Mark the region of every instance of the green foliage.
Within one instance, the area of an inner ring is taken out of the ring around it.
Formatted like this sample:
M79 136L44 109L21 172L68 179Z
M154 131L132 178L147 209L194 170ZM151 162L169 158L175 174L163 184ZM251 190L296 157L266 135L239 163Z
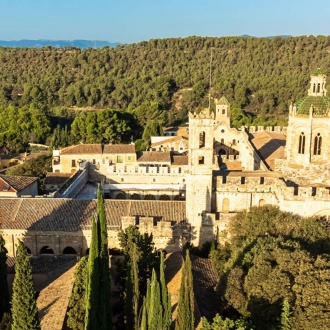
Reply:
M11 314L8 312L4 313L4 314L0 323L0 330L11 330L12 328L12 321Z
M306 219L283 212L274 207L267 206L262 208L252 208L250 212L243 212L237 215L230 224L231 244L223 249L215 250L210 255L218 271L220 279L219 286L220 291L228 303L244 317L250 317L257 329L272 329L280 326L279 322L284 322L281 302L286 301L291 309L286 306L287 319L290 313L290 325L292 329L299 329L303 328L314 329L322 328L330 322L328 310L330 306L326 296L330 293L329 288L326 284L330 277L330 261L329 246L330 230L325 221L314 219Z
M111 290L109 272L108 239L107 241L107 226L103 199L100 187L99 186L98 191L97 218L92 220L92 238L88 262L88 270L87 285L86 302L85 329L111 329L111 311L110 298Z
M134 116L128 112L108 109L97 112L81 112L74 120L71 126L71 141L74 143L84 142L85 143L101 143L105 144L112 143L118 143L124 141L128 141L132 134L132 128L136 126L136 124Z
M47 172L51 172L52 168L51 165L52 159L51 155L42 155L35 158L28 160L22 164L14 167L15 168L9 168L6 173L7 175L24 176L32 176L39 177L40 179L44 178Z
M18 152L21 151L25 151L29 142L35 142L40 143L45 142L46 139L51 130L49 120L43 109L34 104L30 104L30 106L25 106L20 108L12 106L0 106L0 145L8 148L9 150Z
M15 275L13 285L12 305L11 309L12 319L12 330L36 330L40 329L40 323L38 317L38 310L36 304L36 293L33 287L32 270L26 248L20 240L17 249L17 253L15 267Z
M8 285L7 280L7 267L6 263L7 257L7 252L8 252L5 246L5 241L2 236L0 233L0 294L0 321L5 313L8 312L10 308L10 304L9 303L10 301Z
M85 304L86 294L86 283L88 271L87 264L88 266L88 261L87 257L84 257L77 263L74 275L74 286L69 301L69 310L67 314L68 315L67 324L71 329L76 330L84 330L86 308Z
M234 320L229 318L222 318L218 313L214 318L212 323L210 324L205 317L201 318L202 325L201 330L233 330L231 329L240 330L246 330L250 329L252 330L253 328L250 322L242 318Z
M193 281L191 263L189 254L189 250L186 250L186 256L183 268L182 269L182 274L180 290L178 304L178 308L177 317L175 321L175 330L194 330L194 298Z
M161 299L162 309L162 329L167 330L171 329L172 317L171 301L171 297L168 291L167 286L165 280L165 270L164 257L164 253L161 253L160 264L160 276L159 274L160 280Z
M291 330L290 321L291 312L290 311L290 305L287 299L284 299L282 307L282 310L280 318L280 330Z

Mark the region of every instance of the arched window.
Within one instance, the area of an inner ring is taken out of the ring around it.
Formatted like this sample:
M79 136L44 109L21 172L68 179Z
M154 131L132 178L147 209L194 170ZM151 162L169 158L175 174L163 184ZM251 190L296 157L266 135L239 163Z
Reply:
M317 89L317 93L320 93L320 83L318 83Z
M314 155L319 155L321 154L321 150L322 138L319 132L315 137L314 140Z
M259 202L259 207L263 207L266 203L264 199L260 199Z
M313 92L314 94L316 90L316 86L314 82L313 87Z
M230 200L228 198L224 198L222 202L222 212L227 213L229 212L230 208Z
M145 196L145 200L155 200L155 196L150 194L148 194Z
M203 130L201 133L200 131L199 140L199 148L205 147L205 133Z
M159 200L170 200L170 197L168 195L164 194L163 194L159 196Z
M69 255L67 254L71 255L75 255L77 254L76 250L72 247L69 246L65 248L64 249L62 253L62 254Z
M303 132L302 132L299 137L299 142L298 153L300 154L304 154L305 152L305 136Z
M54 254L54 252L52 248L48 246L45 246L40 249L40 254Z

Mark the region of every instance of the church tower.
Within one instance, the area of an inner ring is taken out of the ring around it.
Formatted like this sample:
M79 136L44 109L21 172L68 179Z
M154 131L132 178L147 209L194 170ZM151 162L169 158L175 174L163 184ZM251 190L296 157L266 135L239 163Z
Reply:
M216 102L215 120L215 124L226 124L229 128L230 126L230 105L227 99L223 96L222 96L219 101Z
M188 157L189 173L186 179L186 208L187 220L192 226L192 230L193 234L192 241L195 246L200 245L200 238L203 216L207 213L211 213L212 176L213 156L214 114L207 109L198 114L189 113L189 152Z
M326 84L326 75L322 73L319 68L311 75L310 84L307 95L293 105L291 104L289 110L289 120L287 132L287 138L285 150L285 154L286 158L281 170L285 173L290 173L290 169L296 169L296 178L292 181L297 181L299 176L301 179L301 184L308 184L314 182L324 182L320 175L314 177L313 172L319 169L320 174L324 172L321 167L329 163L330 155L330 99L327 95ZM308 171L308 174L302 172L303 170ZM301 174L299 174L299 169L301 169Z

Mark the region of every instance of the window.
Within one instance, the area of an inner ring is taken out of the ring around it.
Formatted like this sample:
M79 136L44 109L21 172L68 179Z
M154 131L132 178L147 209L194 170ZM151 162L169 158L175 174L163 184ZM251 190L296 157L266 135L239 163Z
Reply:
M205 132L203 131L204 132L200 132L199 139L199 148L201 148L205 146Z
M317 93L320 93L320 83L318 83L317 89Z
M122 163L123 162L122 155L117 155L117 163Z
M200 156L199 157L199 165L203 165L204 163L204 157Z
M222 111L222 115L226 114L225 113L225 109L223 107Z
M313 92L314 94L316 90L316 86L314 82L313 87Z
M73 159L72 158L71 165L72 167L76 167L76 161Z
M131 161L132 160L132 156L130 155L128 155L127 158L128 161Z
M314 155L319 155L321 154L321 150L322 138L319 132L316 137L315 135L314 142Z
M305 136L303 132L302 132L299 137L299 141L298 152L300 154L304 154L305 152Z

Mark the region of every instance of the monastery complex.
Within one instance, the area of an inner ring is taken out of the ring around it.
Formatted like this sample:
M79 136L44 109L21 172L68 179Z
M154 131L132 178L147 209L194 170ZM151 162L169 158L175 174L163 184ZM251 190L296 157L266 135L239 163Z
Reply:
M156 248L168 251L178 250L185 242L190 241L197 246L206 241L217 239L221 242L228 239L226 228L230 220L238 211L247 210L254 206L275 205L282 210L305 216L330 216L330 100L327 96L325 75L319 71L311 76L310 85L306 96L294 104L290 104L288 127L250 127L232 128L230 121L230 105L224 96L217 101L215 113L207 109L198 114L190 113L188 126L179 130L166 129L164 137L154 137L150 151L136 152L134 144L122 145L95 145L81 144L53 151L53 173L49 174L45 181L50 192L47 197L25 197L15 192L15 197L0 197L0 229L5 239L9 255L15 255L16 239L22 239L32 255L52 253L56 255L69 254L86 255L90 244L92 215L96 212L96 197L77 198L88 185L96 189L97 184L101 184L105 200L108 225L109 249L118 248L117 231L131 225L138 225L141 232L153 233ZM14 195L15 187L3 183ZM0 180L1 191L1 180L5 183L6 177L2 176Z

